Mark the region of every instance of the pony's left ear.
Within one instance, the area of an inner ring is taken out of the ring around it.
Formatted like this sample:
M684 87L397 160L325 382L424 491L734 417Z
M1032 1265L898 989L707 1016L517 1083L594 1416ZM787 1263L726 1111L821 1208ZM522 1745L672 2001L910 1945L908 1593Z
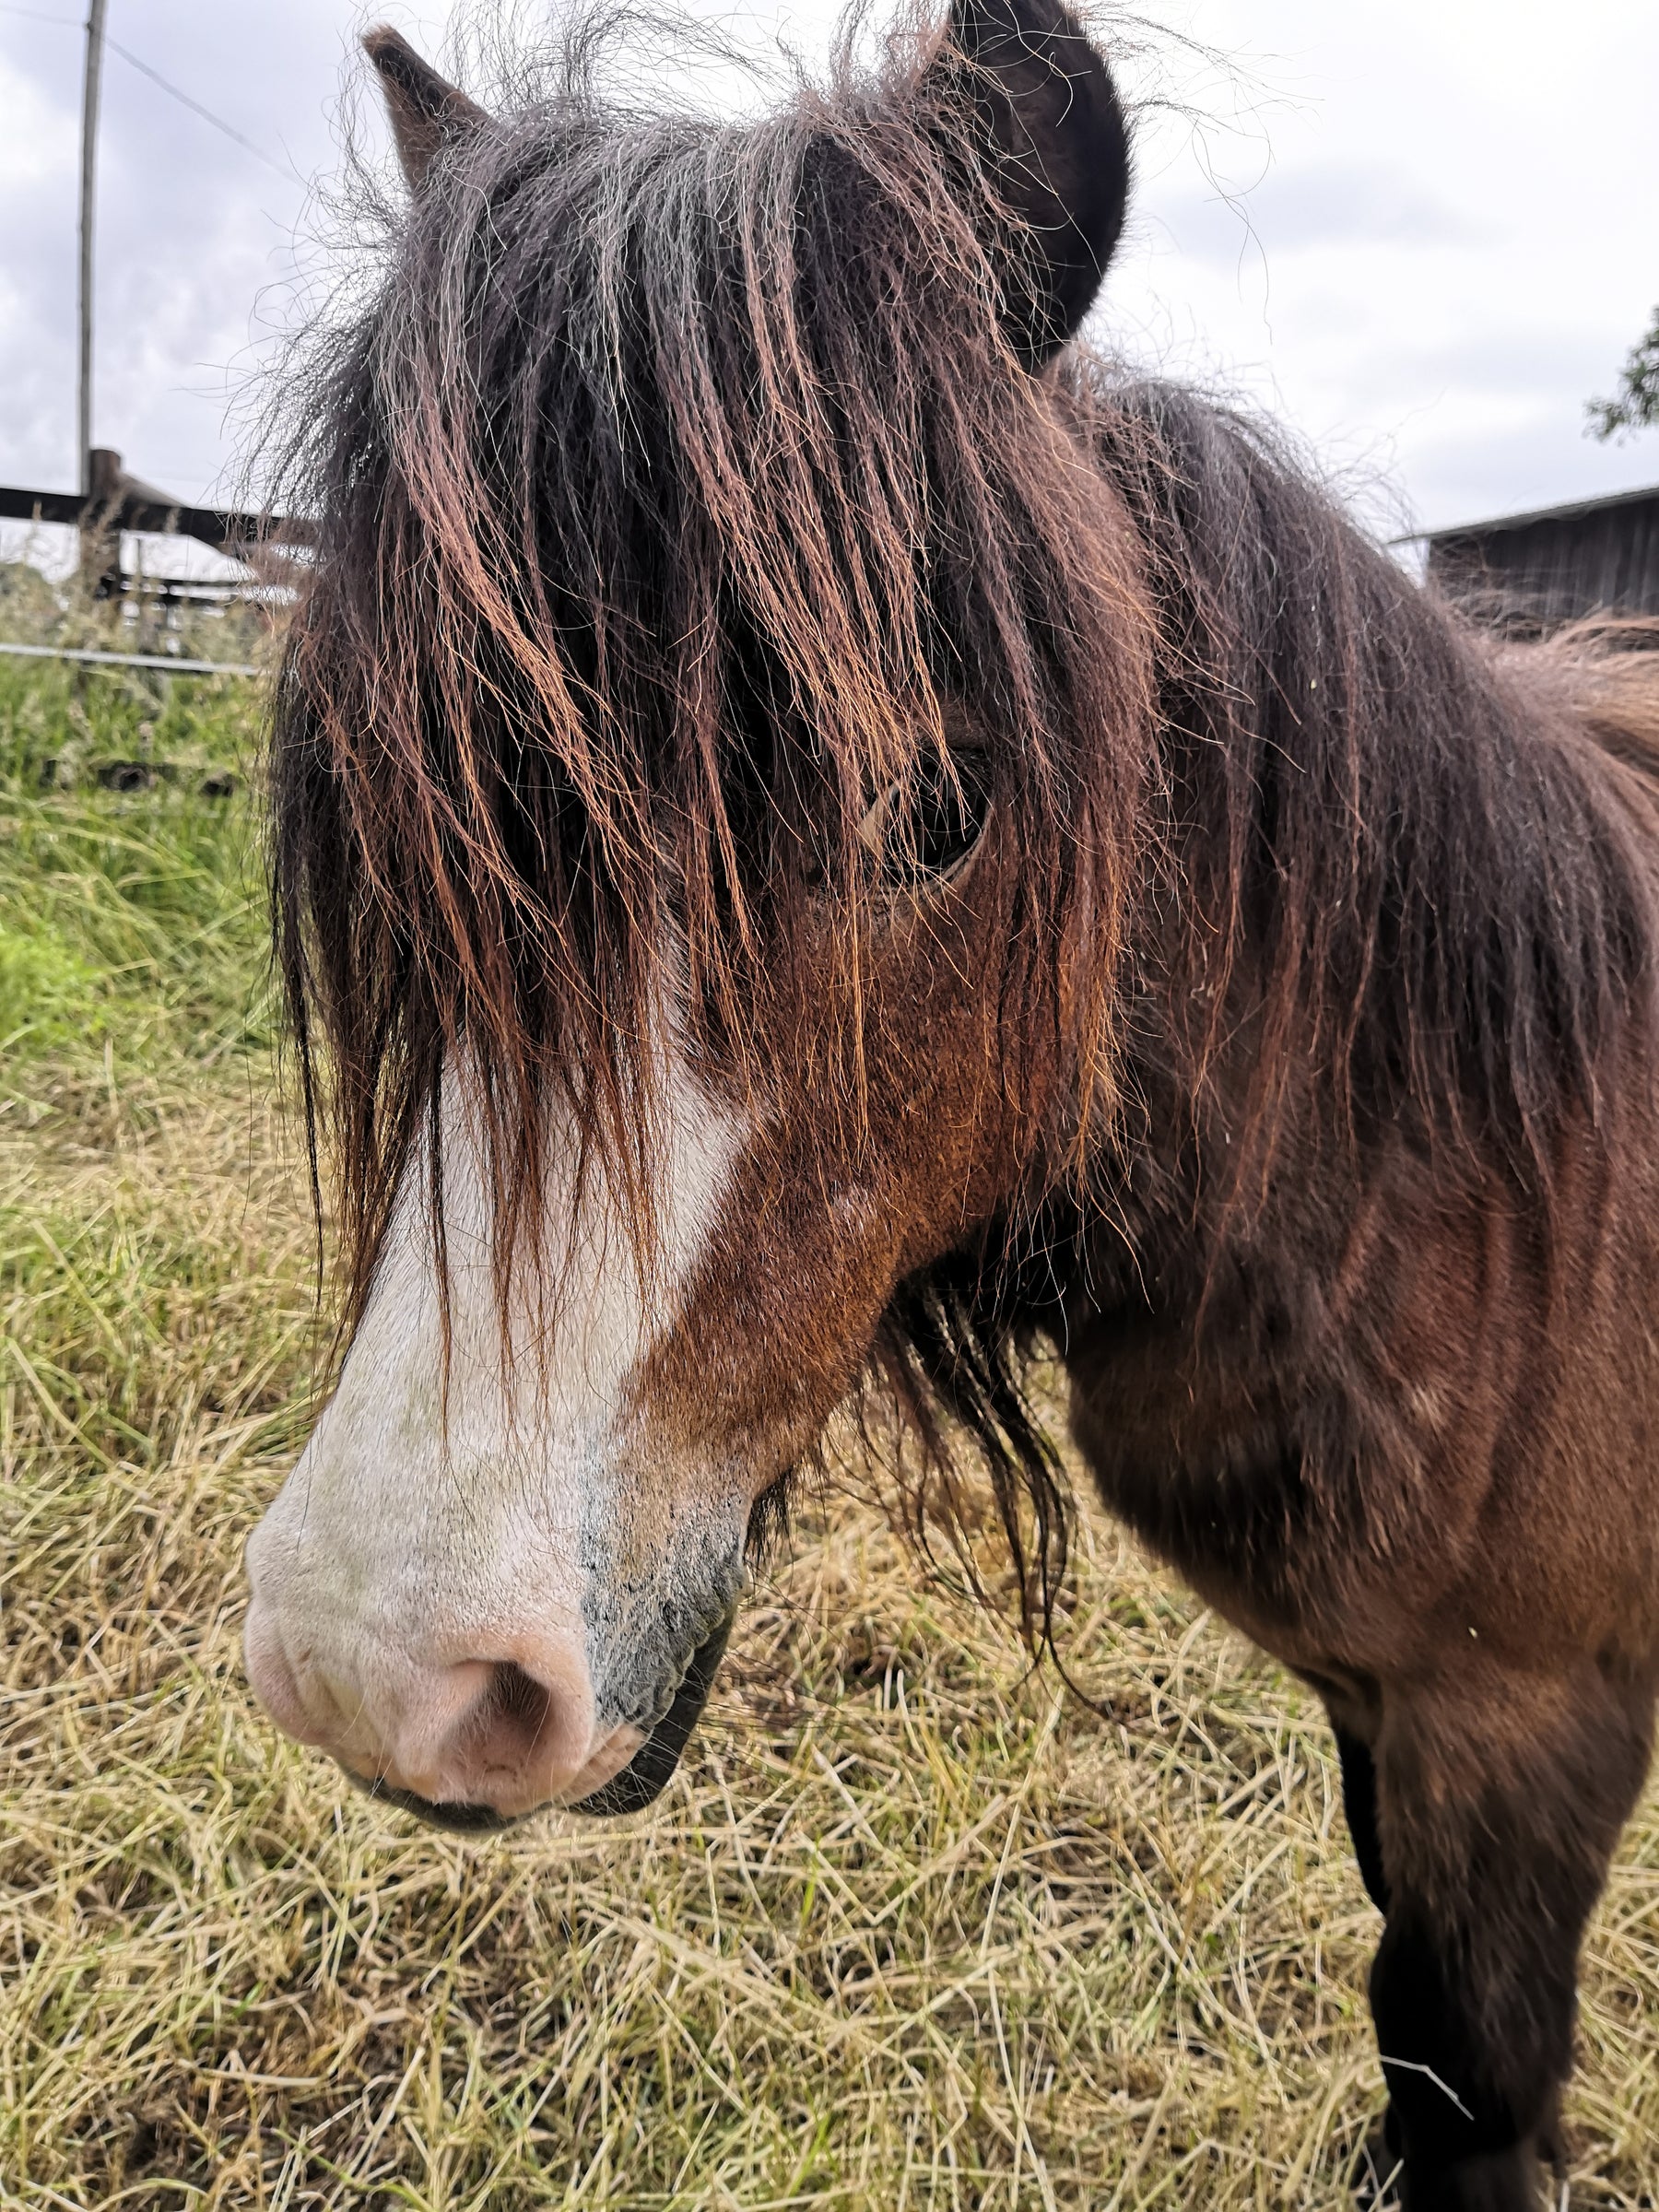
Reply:
M487 123L485 112L429 66L394 29L383 24L364 35L363 46L381 78L397 155L411 191L418 191L437 156L447 143Z
M956 0L943 44L928 69L929 88L968 122L973 156L982 166L992 195L1019 225L1020 237L990 241L999 265L1005 328L1016 353L1029 368L1039 369L1072 337L1095 297L1123 227L1129 188L1129 148L1125 122L1106 61L1060 0Z

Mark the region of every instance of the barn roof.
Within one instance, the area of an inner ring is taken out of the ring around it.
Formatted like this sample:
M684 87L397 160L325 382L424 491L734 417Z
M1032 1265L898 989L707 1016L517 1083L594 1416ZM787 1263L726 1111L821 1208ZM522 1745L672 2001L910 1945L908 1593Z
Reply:
M1627 491L1591 498L1542 509L1506 514L1499 517L1408 534L1394 542L1435 543L1524 528L1543 523L1564 522L1644 502L1659 500L1659 484Z

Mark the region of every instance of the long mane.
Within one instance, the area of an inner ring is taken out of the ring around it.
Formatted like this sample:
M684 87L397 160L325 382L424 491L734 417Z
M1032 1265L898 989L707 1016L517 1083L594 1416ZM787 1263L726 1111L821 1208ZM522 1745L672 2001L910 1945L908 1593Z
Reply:
M915 41L865 76L843 50L830 82L754 125L629 112L596 88L592 39L574 34L533 102L456 147L394 233L369 311L324 346L303 389L295 490L323 520L316 573L288 643L275 722L275 915L308 1101L337 1168L349 1324L366 1291L406 1164L429 1139L436 1195L441 1070L459 1054L478 1073L502 1280L519 1245L535 1243L547 1106L562 1098L649 1247L655 1021L665 994L686 998L699 1046L742 1061L748 996L786 991L809 878L828 888L849 963L868 929L855 830L873 796L943 735L948 702L964 694L1006 735L993 775L1033 864L1010 965L1034 979L1080 928L1099 953L1086 1058L1109 1085L1111 988L1150 736L1148 629L1125 519L1077 448L1064 392L1024 372L1001 337L960 115L929 99ZM843 1103L856 1112L855 1040Z
M1103 390L1099 409L1102 461L1133 512L1159 609L1159 718L1171 779L1159 836L1186 908L1158 986L1174 1017L1180 1077L1194 1098L1223 1053L1222 1027L1250 1008L1249 1077L1232 1100L1234 1170L1258 1187L1271 1178L1281 1135L1293 1135L1302 1175L1324 1141L1349 1149L1383 1126L1402 1125L1426 1145L1471 1146L1545 1202L1565 1116L1603 1123L1617 1110L1607 1055L1634 1010L1652 1018L1655 982L1653 753L1637 741L1615 765L1616 730L1659 699L1659 668L1642 631L1567 635L1544 647L1501 649L1365 538L1263 424L1166 384ZM1286 1083L1309 1065L1324 1070L1322 1112L1281 1127Z
M992 1224L979 1250L953 1254L900 1288L879 1348L912 1418L936 1445L937 1407L977 1441L1013 1550L1029 1621L1049 1630L1066 1558L1070 1512L1060 1464L1026 1386L1033 1346L1061 1341L1063 1286L1100 1277L1090 1245L1129 1252L1119 1192L1151 1164L1194 1248L1181 1274L1202 1284L1228 1238L1253 1238L1288 1181L1300 1193L1317 1177L1331 1206L1359 1193L1379 1133L1394 1132L1453 1181L1502 1176L1548 1242L1561 1141L1570 1123L1589 1133L1606 1199L1625 1091L1642 1082L1659 1025L1659 645L1651 624L1589 623L1546 644L1502 650L1367 541L1266 425L1174 384L1132 382L1080 352L1067 365L1090 450L1133 518L1154 610L1161 775L1148 782L1143 888L1124 968L1128 1102L1094 1175L1053 1191L1032 1217ZM938 1448L931 1474L908 1493L915 1535L926 1546L928 1512L952 1528L971 1512Z

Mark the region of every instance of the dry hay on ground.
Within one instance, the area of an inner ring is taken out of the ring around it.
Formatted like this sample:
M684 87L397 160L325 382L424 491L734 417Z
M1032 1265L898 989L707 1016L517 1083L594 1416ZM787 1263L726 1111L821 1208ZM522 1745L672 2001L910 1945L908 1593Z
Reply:
M1075 1670L1101 1693L1104 1719L1063 1698L993 1620L927 1587L873 1514L828 1505L759 1589L695 1755L654 1812L609 1830L544 1819L484 1845L439 1839L350 1793L325 1764L282 1743L252 1709L239 1666L240 1545L295 1446L313 1349L300 1172L261 1095L124 1093L112 1058L107 1084L0 1121L6 1361L0 1390L6 1559L0 1918L0 2203L34 2206L681 2207L1333 2207L1382 2088L1361 1994L1377 1925L1353 1872L1319 1710L1104 1529L1094 1529L1066 1638ZM1659 1808L1653 1797L1626 1844L1588 1949L1573 2205L1631 2207L1659 2192Z

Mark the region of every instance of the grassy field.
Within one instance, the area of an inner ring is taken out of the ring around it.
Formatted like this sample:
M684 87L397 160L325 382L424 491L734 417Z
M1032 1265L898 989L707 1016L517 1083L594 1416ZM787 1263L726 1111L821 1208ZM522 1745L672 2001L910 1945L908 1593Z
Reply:
M318 1353L303 1178L277 1099L250 779L258 709L253 687L0 664L0 1470L6 1576L0 1725L0 2205L21 2206L765 2208L1335 2207L1382 2092L1362 1996L1377 1925L1353 1871L1318 1708L1100 1525L1073 1591L1067 1650L1110 1718L1065 1700L994 1620L925 1585L867 1507L827 1504L758 1592L693 1756L651 1814L606 1830L547 1818L482 1845L436 1838L352 1793L325 1764L280 1742L253 1707L240 1671L241 1545L302 1435ZM1649 1796L1589 1940L1571 2203L1632 2208L1659 2195L1659 1800ZM173 768L135 792L103 787L119 761Z

